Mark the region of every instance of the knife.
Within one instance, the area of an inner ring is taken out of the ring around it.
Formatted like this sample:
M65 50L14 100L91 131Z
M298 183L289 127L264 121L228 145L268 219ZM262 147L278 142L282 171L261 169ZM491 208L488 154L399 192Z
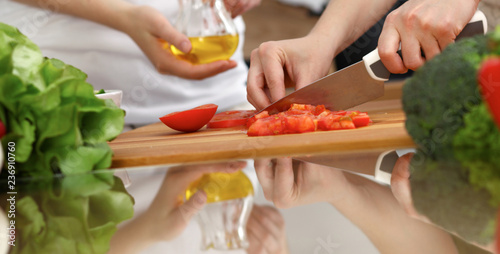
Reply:
M383 64L378 53L378 49L376 49L364 56L362 60L345 68L328 75L284 97L268 106L261 111L267 111L272 114L288 110L291 104L303 104L324 105L326 109L334 111L347 109L375 99L384 95L384 83L389 79L390 73ZM465 26L461 33L457 36L456 40L463 38L486 33L487 29L487 23L485 15L478 9L470 22ZM401 49L397 52L401 57Z

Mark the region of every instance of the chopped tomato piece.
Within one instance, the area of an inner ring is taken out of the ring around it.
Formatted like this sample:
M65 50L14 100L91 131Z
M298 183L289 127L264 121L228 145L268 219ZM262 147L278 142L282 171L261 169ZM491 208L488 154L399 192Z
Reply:
M247 124L247 128L249 128L257 119L261 119L264 118L269 117L269 115L268 111L263 111L259 113L248 119Z
M352 117L352 121L356 127L362 127L367 126L370 124L371 120L369 116L365 113L360 113L360 114L353 116Z
M341 115L329 114L327 115L322 117L318 119L318 124L317 129L320 130L334 130L341 129L340 121Z
M349 117L342 117L340 120L340 124L343 130L344 129L354 129L356 128L351 118Z
M198 130L208 123L212 118L215 114L218 106L214 104L205 104L188 110L171 113L159 118L164 124L173 129L184 132L193 132Z
M283 118L282 117L278 115L279 116L275 116L269 117L256 119L256 120L249 128L247 132L248 137L249 136L263 136L276 135L283 134L284 128Z
M207 124L207 128L226 128L240 126L246 126L249 118L255 114L255 110L233 110L231 111L227 111L216 114Z
M304 104L292 104L289 110L273 115L269 116L268 112L263 112L249 119L247 123L248 131L248 136L256 136L299 133L312 132L318 130L326 131L330 130L351 129L369 125L371 120L367 113L358 111L332 111L325 109L324 105L315 106Z
M307 115L289 115L284 118L285 126L284 134L285 133L287 134L292 133L302 133L315 131L316 128L313 116Z

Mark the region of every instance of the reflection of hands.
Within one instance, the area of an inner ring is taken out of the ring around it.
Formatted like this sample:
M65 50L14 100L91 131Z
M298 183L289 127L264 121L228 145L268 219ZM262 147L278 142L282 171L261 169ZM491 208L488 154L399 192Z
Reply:
M225 61L223 60L205 64L199 64L195 65L175 57L170 50L165 48L166 43L172 44L182 51L188 53L191 49L191 44L187 37L176 30L162 14L154 8L147 6L132 6L126 9L122 24L120 24L119 29L128 34L142 50L159 72L189 79L203 79L223 72L236 66L236 62L229 60Z
M316 202L327 201L363 231L381 253L457 253L454 244L448 233L426 223L410 218L400 206L392 194L390 189L364 177L333 168L309 163L300 162L293 165L290 158L277 159L275 164L268 160L256 160L254 163L257 175L262 186L266 199L273 201L279 207L288 207Z
M266 199L272 201L278 208L284 208L324 201L331 202L338 198L343 197L346 191L350 190L345 178L341 171L328 167L310 163L294 161L290 158L280 158L275 160L267 159L256 160L254 164L258 179L263 189Z
M285 96L285 83L290 82L294 84L296 89L302 88L311 82L320 78L327 74L332 62L333 54L327 54L324 49L320 47L319 40L312 36L307 36L302 38L289 40L265 42L256 49L252 51L251 58L251 64L249 69L247 90L248 96L248 101L259 110L267 106L271 103ZM320 50L312 50L311 45L315 45L314 49Z
M379 39L378 50L382 61L389 71L393 73L403 73L410 69L414 70L420 67L425 61L421 54L421 50L423 51L427 60L432 58L443 50L446 46L454 41L457 36L473 16L479 1L461 0L445 0L441 1L427 0L413 0L407 2L397 9L392 12L388 15ZM403 59L396 53L401 41Z
M278 210L270 206L264 206L254 205L247 224L247 229L249 244L247 251L248 254L284 254L289 253L288 250L285 231L285 225L283 217Z
M193 165L173 167L169 169L159 190L155 198L149 208L143 213L119 230L113 237L111 244L112 248L110 253L136 253L154 243L160 241L169 241L181 234L193 216L204 207L207 199L206 194L200 191L194 194L188 201L183 203L183 197L186 190L191 183L205 174L215 172L222 172L231 173L244 168L247 162L228 162L226 163L219 163L199 165ZM134 237L132 242L130 237Z
M227 10L231 13L232 17L234 18L253 8L257 6L261 3L261 0L224 0L225 5Z
M443 226L433 222L427 217L423 214L418 212L414 206L413 199L411 191L410 172L410 162L414 154L407 154L400 157L397 161L394 167L391 178L391 189L394 196L403 209L406 213L408 215L413 218L440 228L455 235L460 235L455 232L450 232L450 228L443 228ZM477 244L473 244L481 248L491 251L493 251L493 246L481 246ZM443 206L439 204L434 205L437 207Z

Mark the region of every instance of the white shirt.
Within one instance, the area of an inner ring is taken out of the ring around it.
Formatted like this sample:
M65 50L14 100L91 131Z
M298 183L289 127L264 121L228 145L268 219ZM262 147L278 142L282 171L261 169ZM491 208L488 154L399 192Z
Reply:
M246 102L246 87L247 67L244 62L242 49L245 27L241 16L234 20L238 29L240 41L238 48L232 58L239 63L237 67L213 77L198 81L179 78L175 76L159 74L134 41L124 33L90 21L33 7L28 6L7 0L0 2L0 21L16 27L36 44L40 47L43 55L52 58L56 58L76 67L88 74L88 82L93 85L95 89L116 89L123 90L122 108L126 111L125 123L140 125L159 121L158 118L169 113L189 109L203 104L212 103L219 105L219 111L227 110L232 107ZM133 3L152 6L165 15L172 24L174 24L179 6L177 0L128 0ZM65 0L53 1L64 5ZM57 9L56 4L49 9Z

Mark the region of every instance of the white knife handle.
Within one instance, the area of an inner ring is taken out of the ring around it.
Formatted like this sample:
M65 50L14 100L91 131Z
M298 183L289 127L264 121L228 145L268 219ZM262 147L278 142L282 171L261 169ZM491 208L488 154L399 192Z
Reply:
M380 81L386 81L389 79L390 73L387 69L383 64L378 53L378 47L363 57L363 61L368 72L373 79ZM480 34L486 34L487 30L487 21L485 16L483 12L478 9L469 23L468 23L457 37L456 40L459 40L463 38L470 37ZM401 48L397 52L401 57Z

